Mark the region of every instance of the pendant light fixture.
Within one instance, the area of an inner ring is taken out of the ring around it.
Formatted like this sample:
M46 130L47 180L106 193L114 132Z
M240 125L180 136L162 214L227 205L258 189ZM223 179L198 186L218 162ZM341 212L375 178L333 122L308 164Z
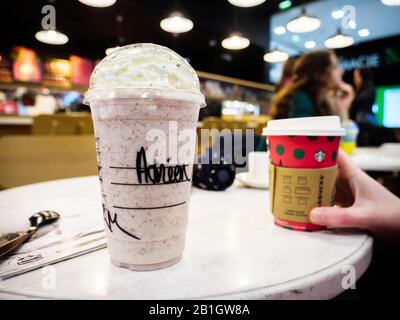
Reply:
M400 0L381 0L381 1L384 5L391 6L400 6Z
M250 40L242 36L240 33L236 32L237 33L232 33L229 37L225 38L221 43L222 47L229 50L239 50L247 48L250 44Z
M291 32L296 33L306 33L314 31L318 29L321 25L321 21L317 18L313 16L307 14L305 9L303 8L300 15L293 19L289 21L287 25L287 29Z
M62 45L68 43L69 39L67 35L61 32L56 30L56 11L53 5L48 6L44 6L42 9L42 13L48 14L42 20L42 30L35 33L35 37L38 41L46 44L55 45ZM51 2L48 3L54 3L54 0ZM47 22L45 21L50 18Z
M312 40L308 40L310 41L307 41L304 43L304 47L308 49L312 49L316 47L316 42Z
M288 60L289 56L286 52L276 49L272 51L265 54L264 57L263 56L265 62L272 63L284 62L284 61Z
M276 35L282 35L286 33L286 28L283 26L278 26L273 29L273 30Z
M236 31L231 33L228 37L222 40L221 45L224 48L230 50L241 50L247 48L250 44L250 40L242 35L240 32ZM238 15L238 10L237 8L233 8L233 30L239 30Z
M358 35L363 38L366 37L367 37L371 34L370 33L369 29L365 28L362 28L364 29L360 29L358 32Z
M68 36L54 29L49 29L47 30L43 30L39 31L35 34L35 38L39 41L43 43L54 45L62 45L68 42L69 40Z
M332 18L336 20L342 19L345 15L344 11L340 9L338 9L331 12L331 14Z
M242 7L252 7L257 6L265 2L267 0L228 0L228 2L235 6Z
M88 6L97 7L107 7L111 6L115 4L116 0L80 0L78 1Z
M177 11L173 11L167 18L163 19L160 23L160 27L165 31L176 34L180 33L184 33L189 31L192 30L193 26L194 26L193 22L189 19L183 16L182 13L181 13Z
M325 47L333 49L342 48L350 46L354 43L354 39L352 36L348 35L342 33L340 29L338 29L337 33L334 35L325 40Z

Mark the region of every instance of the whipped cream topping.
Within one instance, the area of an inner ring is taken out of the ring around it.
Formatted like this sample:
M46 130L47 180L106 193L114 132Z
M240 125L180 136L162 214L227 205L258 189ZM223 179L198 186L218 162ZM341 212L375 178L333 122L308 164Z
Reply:
M90 88L85 97L90 100L91 93L98 93L105 90L109 91L115 89L152 89L166 91L174 91L192 93L201 95L199 79L195 71L184 58L173 51L165 47L149 43L143 43L124 46L114 51L103 59L95 68L91 76L90 84Z

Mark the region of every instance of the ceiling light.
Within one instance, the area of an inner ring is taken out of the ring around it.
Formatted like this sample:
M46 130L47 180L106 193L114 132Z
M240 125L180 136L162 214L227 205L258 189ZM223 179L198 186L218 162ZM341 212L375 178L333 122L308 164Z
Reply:
M331 14L332 18L337 20L340 19L344 18L344 14L345 15L343 10L339 9L340 10L335 10L331 12Z
M282 35L286 33L286 28L283 26L278 26L274 28L274 33L278 35Z
M120 46L115 46L117 47L112 47L108 48L105 50L105 54L108 55L115 51L116 50L120 48Z
M354 39L352 36L348 35L342 34L340 30L338 30L338 32L334 35L329 38L325 41L325 45L327 48L331 48L333 49L338 48L342 48L350 46L354 43Z
M290 0L286 0L281 2L280 2L278 6L280 10L285 10L291 7L292 6L292 2Z
M384 5L391 6L400 6L400 0L381 0L381 1Z
M306 13L305 9L303 9L300 15L297 17L293 19L287 24L287 28L290 32L297 33L305 33L314 31L318 29L321 25L321 21L317 18L306 14Z
M369 29L365 28L362 29L361 29L358 31L358 35L361 37L367 37L371 34L370 33Z
M217 41L215 39L211 39L208 41L208 45L211 47L215 47L217 45Z
M306 41L304 44L305 48L310 49L311 49L315 48L316 44L316 42L314 41Z
M78 1L86 5L94 7L108 7L113 5L114 3L115 5L116 0L80 0Z
M194 27L193 22L189 19L184 17L181 13L177 12L173 12L168 18L163 19L160 23L160 27L165 31L172 33L184 33L189 31Z
M300 42L301 39L299 35L296 34L291 36L291 40L294 42Z
M229 37L224 39L221 44L223 48L231 50L238 50L246 48L250 45L250 40L242 36L238 33L234 33L229 36Z
M274 50L270 52L265 54L264 57L264 61L268 62L269 63L273 63L282 62L286 61L289 57L289 55L285 52L278 50Z
M68 36L56 30L50 29L48 30L43 30L39 31L35 34L35 38L39 41L47 44L58 45L62 45L68 42Z
M348 26L349 28L354 30L355 28L356 30L357 25L355 21L354 20L350 20L348 23Z
M253 7L261 4L265 2L267 0L229 0L227 1L233 5L240 7Z

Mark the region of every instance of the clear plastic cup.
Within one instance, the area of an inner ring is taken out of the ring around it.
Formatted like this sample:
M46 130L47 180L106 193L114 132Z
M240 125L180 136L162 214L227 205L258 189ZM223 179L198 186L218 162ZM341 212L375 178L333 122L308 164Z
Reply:
M85 103L90 105L94 126L98 164L103 206L103 213L109 253L113 264L133 270L155 270L175 264L181 259L184 248L189 206L192 171L195 148L196 128L200 109L204 104L204 98L199 89L199 81L195 72L185 60L170 49L152 44L134 44L117 49L98 64L92 74L90 88L85 95Z

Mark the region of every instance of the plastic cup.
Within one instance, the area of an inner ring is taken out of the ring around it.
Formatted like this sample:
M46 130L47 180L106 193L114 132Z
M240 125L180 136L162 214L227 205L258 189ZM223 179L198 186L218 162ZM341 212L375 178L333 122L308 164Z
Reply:
M346 132L345 137L344 135L341 139L340 144L341 149L349 155L352 155L354 152L354 150L357 146L357 138L359 133L359 129L357 125L354 121L350 120L345 120L342 124Z
M177 263L181 258L184 250L189 206L192 172L195 149L195 139L190 142L179 137L195 137L199 111L204 104L204 97L199 93L187 92L171 87L180 84L180 68L187 68L183 71L194 81L199 78L183 58L166 48L150 44L138 44L119 49L103 60L94 71L95 80L85 97L85 102L90 104L94 126L99 174L102 195L103 215L110 258L114 265L138 271L161 269ZM114 88L122 83L126 84L126 88ZM158 85L171 86L169 91ZM135 62L133 69L128 67Z

